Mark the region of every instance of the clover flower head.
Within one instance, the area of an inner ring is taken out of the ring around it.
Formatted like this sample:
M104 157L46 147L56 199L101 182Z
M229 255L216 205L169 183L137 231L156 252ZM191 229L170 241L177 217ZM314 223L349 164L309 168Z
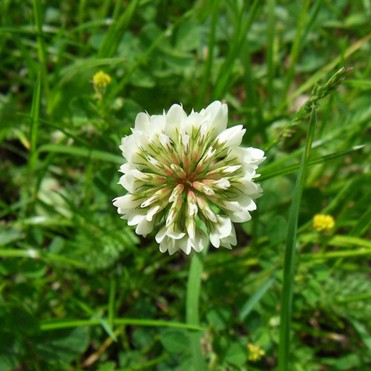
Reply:
M241 124L227 129L228 111L227 105L216 100L205 109L187 115L181 106L176 104L161 115L150 115L146 113L139 113L136 118L132 134L123 138L120 148L126 161L119 169L123 174L119 182L127 191L126 195L116 198L113 202L124 219L127 219L130 226L136 226L136 233L145 236L157 228L156 238L161 252L167 252L171 255L180 250L188 254L193 250L199 252L211 242L215 248L224 247L229 249L237 243L235 230L232 223L242 223L251 219L250 212L256 209L255 199L261 195L262 191L260 186L254 182L257 167L264 159L264 153L261 149L240 147L245 130Z
M334 228L335 224L334 218L330 215L322 214L316 214L313 218L313 226L316 230L320 232L324 231L328 232L332 229Z

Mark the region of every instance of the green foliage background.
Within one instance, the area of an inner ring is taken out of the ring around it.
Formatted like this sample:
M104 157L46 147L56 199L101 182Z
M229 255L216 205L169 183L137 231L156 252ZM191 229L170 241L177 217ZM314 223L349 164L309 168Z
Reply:
M242 1L236 0L173 1L157 0L78 1L4 0L0 3L0 151L1 161L0 184L0 370L195 370L191 343L200 340L209 370L265 370L277 367L283 264L288 215L308 121L292 124L293 117L316 83L325 81L342 66L354 67L338 90L320 102L309 171L300 210L290 356L292 370L364 370L371 367L371 346L370 327L371 299L369 259L370 253L370 159L368 146L371 114L370 74L371 2L367 0ZM261 169L261 184L265 192L251 221L237 227L239 245L232 251L210 249L205 259L200 298L200 332L185 323L186 289L190 258L180 253L171 257L161 254L153 237L139 238L117 214L110 200L123 193L117 171L122 159L118 146L122 136L129 134L137 113L144 111L154 114L181 102L187 112L200 109L218 98L229 104L230 124L243 123L247 130L244 144L265 149L268 157ZM312 228L312 217L318 213L331 213L337 225L330 233L320 233ZM92 82L93 75L101 69L113 78L102 100L97 99ZM259 345L266 353L257 363L249 359L247 343Z

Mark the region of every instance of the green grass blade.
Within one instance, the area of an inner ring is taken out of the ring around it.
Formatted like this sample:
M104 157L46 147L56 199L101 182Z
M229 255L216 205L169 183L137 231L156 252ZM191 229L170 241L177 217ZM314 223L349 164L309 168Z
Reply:
M241 310L240 313L239 317L242 322L247 316L248 316L251 311L269 289L272 285L274 283L275 279L274 277L270 277L268 280L263 283L260 287L249 299L245 304Z
M254 70L252 66L252 57L250 49L248 43L245 43L244 47L241 53L240 57L244 70L243 81L244 79L244 86L246 94L246 98L245 107L246 111L247 121L246 121L249 126L254 128L254 131L260 132L265 141L266 139L266 132L264 129L264 123L262 111L262 106L257 93L256 87L256 83L254 77Z
M322 5L323 1L324 0L315 0L317 1L313 4L312 9L309 20L307 24L306 28L303 35L303 40L306 40L307 37L311 28L315 21L318 15Z
M348 320L352 325L362 339L365 345L370 352L371 352L371 335L369 329L363 324L355 319L347 317ZM370 297L367 298L370 299Z
M290 340L292 305L295 273L295 263L296 249L297 229L300 204L305 183L305 179L313 140L316 123L316 112L313 108L310 120L308 130L305 146L305 150L303 154L292 201L289 217L287 239L286 243L284 267L283 289L281 303L280 328L279 356L278 371L287 371L289 367Z
M301 8L301 12L298 21L295 37L290 53L289 60L289 67L287 72L282 95L282 101L286 101L287 95L292 81L295 73L296 65L303 42L303 36L307 17L308 9L311 0L305 0Z
M337 158L346 156L347 155L360 150L366 146L364 145L359 145L349 149L331 154L322 156L317 158L315 158L309 161L308 166L311 166L329 161ZM264 181L268 179L282 175L285 175L294 172L300 168L300 165L297 164L293 165L287 166L280 169L267 171L263 168L261 172L261 176L259 178L259 182Z
M340 63L344 62L351 56L365 45L371 40L371 34L368 35L351 44L345 51L343 55L337 57L332 61L322 68L317 72L311 75L310 78L291 94L288 97L277 109L277 111L280 111L301 94L309 89L327 73L337 67Z
M245 43L247 33L251 26L257 14L259 7L262 3L261 1L255 0L251 7L250 6L249 14L245 22L243 18L244 11L241 11L240 14L239 21L236 27L236 34L231 41L231 47L225 61L222 66L218 75L217 82L213 94L213 99L221 99L224 95L227 90L230 83L234 63L240 52L243 48L243 44Z
M34 17L36 25L36 30L38 35L37 38L38 58L41 66L41 70L42 80L45 91L45 97L49 97L49 87L47 70L47 66L48 62L45 42L43 34L43 27L42 6L40 0L33 0Z
M273 81L275 72L274 59L275 32L275 27L276 23L275 20L275 16L276 0L268 0L267 4L268 14L268 18L267 41L267 50L266 54L267 64L267 93L268 97L269 109L271 109L273 105L274 94L273 85Z
M80 268L85 270L89 267L79 261L75 260L62 256L50 253L44 253L39 251L32 248L24 249L12 249L6 248L8 249L0 249L0 258L22 258L39 259L44 260L47 264L55 263L59 263L72 266L76 268Z
M57 153L90 158L92 159L106 161L118 164L122 164L123 160L121 156L116 155L98 150L90 150L89 148L79 147L69 147L64 145L50 144L46 144L38 148L38 152L41 153L45 152L50 153Z
M202 106L206 99L207 88L209 83L213 62L214 51L215 39L216 27L217 23L220 0L212 0L212 12L210 33L209 37L208 50L207 60L205 64L205 70L203 76L197 105L198 107Z
M115 54L122 37L130 22L138 5L139 0L134 0L130 1L124 12L122 12L123 6L123 1L121 0L116 3L114 18L113 22L110 28L106 34L99 51L98 55L103 58L111 57ZM118 19L115 18L118 17Z
M110 66L127 62L125 58L92 58L90 59L78 60L64 68L62 71L62 77L58 83L58 88L60 88L66 83L80 73L82 69L87 69L91 68L92 69L103 66Z
M365 232L370 230L371 220L371 208L368 208L362 215L358 220L356 224L350 233L353 236L362 236Z
M114 324L119 326L122 325L145 326L146 327L169 327L174 328L185 329L195 331L205 331L205 328L198 326L176 322L165 321L161 320L153 320L130 318L115 318ZM46 331L69 328L91 326L97 326L101 325L101 319L90 319L88 320L50 320L46 321L41 324L41 330Z
M78 11L78 24L81 25L83 24L85 17L85 9L87 9L87 0L82 0L79 2ZM79 38L80 42L84 43L84 35L83 30L80 29L79 36Z
M367 249L364 248L357 250L352 249L352 250L333 251L320 254L312 255L314 254L307 254L303 255L303 259L314 260L339 259L337 258L354 258L366 256L370 256L371 254L371 249Z
M115 316L115 305L116 285L116 280L113 278L111 278L109 295L108 312L108 322L110 327L113 328Z
M195 253L192 257L188 279L187 285L186 302L186 323L195 326L199 326L199 304L201 289L201 277L203 270L203 260L204 256L200 253ZM190 334L191 338L191 348L193 364L195 370L206 370L206 364L203 358L199 333L197 334Z
M37 151L37 143L39 123L40 102L41 96L41 77L39 73L34 89L31 110L30 135L30 145L29 162L29 166L30 172L34 171L36 166L38 154Z

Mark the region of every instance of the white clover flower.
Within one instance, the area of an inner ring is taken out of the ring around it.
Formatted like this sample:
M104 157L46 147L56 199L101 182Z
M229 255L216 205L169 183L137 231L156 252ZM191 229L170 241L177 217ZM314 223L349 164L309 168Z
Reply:
M161 115L137 114L132 134L123 138L120 148L127 162L121 166L120 170L123 174L119 182L127 191L126 195L116 198L113 202L130 226L136 226L136 233L145 236L156 228L158 231L155 237L160 246L160 251L173 254L179 249L188 254L193 250L199 252L210 243L216 248L220 246L229 248L237 243L233 222L242 223L251 219L250 211L256 209L255 199L262 195L261 187L252 180L257 177L256 170L258 166L265 158L262 150L254 148L244 148L240 146L245 129L240 125L227 129L228 111L227 105L216 101L198 113L193 111L188 116L180 105L174 104L168 112Z

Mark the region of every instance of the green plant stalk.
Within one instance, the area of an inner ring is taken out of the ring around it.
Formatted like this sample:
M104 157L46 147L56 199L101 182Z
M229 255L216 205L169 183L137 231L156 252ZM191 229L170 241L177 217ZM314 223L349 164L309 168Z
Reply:
M364 148L364 145L359 145L349 149L335 153L330 154L315 158L309 161L308 166L312 166L326 162L340 157L344 157L349 154L359 151ZM282 175L288 174L296 171L300 168L300 164L291 165L286 167L282 167L278 170L266 171L261 171L261 177L259 177L259 182Z
M173 322L158 320L151 320L132 318L114 318L114 324L118 326L127 325L137 326L152 327L166 327L173 328L186 329L194 331L205 331L205 329L199 326L195 326L187 324L177 322ZM53 330L70 328L92 326L97 326L102 325L102 319L89 319L87 320L64 320L46 321L40 324L40 329L43 331L51 331Z
M351 56L360 49L371 40L371 34L368 35L351 44L345 51L343 56L339 56L316 72L305 82L296 90L291 94L290 94L286 100L279 105L276 109L277 114L282 111L285 107L297 97L311 87L315 83L323 77L327 72L332 70L341 63L342 60L345 60Z
M266 139L266 132L263 125L263 117L261 107L261 103L258 98L256 91L256 86L254 76L254 71L252 67L250 49L248 43L245 44L240 55L240 61L243 67L244 71L243 75L244 85L246 96L246 100L244 104L246 108L247 120L248 125L254 127L254 132L256 131L260 133L265 141Z
M194 326L199 326L199 305L201 289L201 278L203 270L203 265L204 255L201 253L195 253L192 257L187 285L186 302L186 324ZM196 334L190 334L191 340L191 348L193 364L195 370L206 370L206 363L203 357L199 334L195 333Z
M206 99L207 88L209 83L213 62L214 49L215 41L215 37L217 21L218 17L217 18L219 8L220 0L212 0L212 10L211 25L209 39L207 60L205 66L205 71L203 75L200 92L198 96L198 100L197 104L198 108L203 105Z
M37 145L39 126L39 116L41 96L41 74L39 73L34 89L33 94L31 110L30 117L30 121L29 140L30 146L28 158L28 167L29 187L26 192L21 197L28 201L24 203L23 213L25 217L25 215L33 206L35 200L37 196L37 186L36 188L37 181L35 173L36 166L38 162L38 156Z
M352 67L342 67L334 74L324 83L320 85L315 85L312 90L311 96L300 108L295 115L290 124L285 127L264 149L266 151L267 151L276 144L283 140L286 136L290 136L294 127L306 119L311 115L313 107L316 107L319 103L319 101L326 97L338 88L341 83L343 82L347 75L352 69Z
M113 331L114 322L115 318L115 305L116 285L116 281L114 277L112 277L110 283L109 299L108 308L108 321L109 325Z
M7 248L3 249L0 249L0 258L22 258L39 259L43 260L47 263L59 263L69 265L75 267L75 268L88 269L88 266L76 260L71 259L66 257L50 253L42 253L39 251L31 248L23 250L19 249L14 249Z
M303 35L305 28L305 26L310 0L305 0L299 17L295 37L294 42L292 46L289 58L289 68L286 74L286 78L282 96L282 102L286 101L287 96L293 77L295 73L296 62L297 62L302 45L303 41Z
M315 255L311 254L307 254L303 255L303 259L314 260L318 261L319 260L333 259L344 258L353 258L365 256L370 256L371 254L371 249L367 249L363 248L358 250L353 250L355 249L350 250L334 251L316 254Z
M49 97L49 86L47 70L47 64L48 64L46 48L43 32L42 25L43 27L41 4L41 0L33 0L33 5L35 24L36 24L37 40L38 58L41 66L40 71L41 69L41 79L43 84L44 90L44 97ZM47 105L47 110L49 114L49 108ZM48 102L48 100L45 101Z
M78 25L82 25L84 21L85 17L85 9L87 9L87 0L82 0L79 2L78 11ZM84 31L85 30L81 29L79 31L79 38L80 42L84 44Z
M265 294L268 291L275 281L275 277L271 275L259 288L249 299L245 304L241 310L239 315L239 319L243 322L246 318Z
M125 11L121 11L124 7L123 4L123 0L117 2L114 12L113 18L113 22L111 26L107 32L104 38L98 53L98 57L112 57L117 50L120 41L132 18L137 7L139 3L139 0L134 0L130 1L128 6L126 7Z
M293 294L294 286L296 249L297 233L299 211L309 160L316 124L316 111L314 106L313 108L310 119L305 146L305 150L302 157L301 164L294 191L293 198L290 210L287 237L285 255L284 267L283 290L281 302L280 329L278 371L285 371L289 370L290 338Z
M30 117L31 115L30 130L30 142L29 165L29 169L31 173L35 170L36 165L38 156L36 148L37 148L37 143L39 120L40 103L41 95L41 78L40 73L39 75L34 88L33 97Z
M219 72L216 85L213 92L213 98L218 99L222 98L225 94L231 81L231 76L234 64L240 52L243 48L246 38L246 36L257 14L259 7L262 3L260 0L255 0L249 9L249 13L247 18L245 22L243 22L243 17L244 11L241 12L238 23L236 27L236 34L232 41L232 44L227 56Z
M275 31L275 16L276 0L268 0L267 6L268 8L268 19L267 42L267 49L266 53L267 57L267 89L269 109L273 107L274 90L273 89L273 82L275 70L274 61L273 55L274 55Z

